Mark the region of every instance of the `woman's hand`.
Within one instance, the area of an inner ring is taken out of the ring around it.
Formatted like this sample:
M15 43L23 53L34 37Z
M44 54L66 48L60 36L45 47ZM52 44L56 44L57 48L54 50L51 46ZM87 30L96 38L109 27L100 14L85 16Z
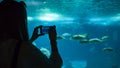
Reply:
M48 34L49 34L49 37L50 41L56 41L56 35L57 37L56 28L54 25L53 27L51 27Z
M32 42L38 38L40 36L45 35L40 33L39 35L38 32L39 27L37 27L35 28L34 29L32 36L30 40L30 42Z

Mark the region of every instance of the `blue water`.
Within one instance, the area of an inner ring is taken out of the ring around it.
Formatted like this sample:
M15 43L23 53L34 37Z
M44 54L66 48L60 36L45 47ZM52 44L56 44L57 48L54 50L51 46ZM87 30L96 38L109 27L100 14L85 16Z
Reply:
M119 66L120 64L120 58L119 60L120 54L120 45L119 47L120 41L119 43L120 37L120 26L115 24L113 25L105 26L101 25L85 24L79 24L73 23L68 25L64 24L61 24L62 25L55 24L56 26L57 33L58 35L62 35L64 33L68 33L72 35L84 33L88 33L90 36L90 38L99 38L103 36L109 36L109 39L107 41L98 43L90 43L92 44L87 43L83 44L79 43L79 41L74 40L70 40L69 38L61 40L57 40L58 46L59 51L62 58L64 62L63 68L71 68L69 67L70 65L74 68L112 68L114 65ZM38 38L35 42L37 47L39 48L43 47L48 49L49 51L50 49L50 47L48 35L46 34L45 36L41 37ZM30 25L29 23L29 33L31 36L32 31L34 28L34 27L38 25L32 25L35 23L31 23ZM106 47L112 47L113 49L113 51L111 52L107 52L107 53L102 50L102 49ZM113 68L117 68L119 67L115 67ZM66 26L64 27L63 25L64 25ZM50 25L52 24L47 24ZM40 22L39 20L38 22ZM44 23L43 25L45 25Z
M63 60L63 68L120 68L120 40L120 9L119 11L120 5L120 1L118 0L74 0L62 0L64 1L59 0L53 1L55 0L47 1L42 2L42 0L38 1L36 0L32 0L30 3L29 0L25 0L25 1L27 4L28 20L28 24L29 36L31 37L33 31L36 26L43 25L56 25L57 35L61 35L65 33L67 33L71 35L72 36L78 34L89 34L89 38L100 38L104 36L108 36L110 38L103 42L93 43L86 43L82 44L77 40L72 40L67 37L66 39L58 40L57 40L59 52ZM40 49L42 48L40 47L47 48L49 52L50 50L51 52L48 35L47 34L44 36L42 36L35 40L35 46ZM114 50L106 52L102 50L104 49L102 48L107 48L105 47L110 47Z

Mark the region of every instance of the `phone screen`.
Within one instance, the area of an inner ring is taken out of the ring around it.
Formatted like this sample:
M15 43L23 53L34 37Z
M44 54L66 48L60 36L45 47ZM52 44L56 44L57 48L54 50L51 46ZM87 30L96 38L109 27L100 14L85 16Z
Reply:
M42 31L41 32L45 34L49 32L50 26L42 26Z

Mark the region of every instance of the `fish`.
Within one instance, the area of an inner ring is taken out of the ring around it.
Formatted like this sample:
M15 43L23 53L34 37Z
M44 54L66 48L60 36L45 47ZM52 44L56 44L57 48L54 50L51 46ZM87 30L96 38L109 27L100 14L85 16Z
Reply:
M71 34L69 33L63 33L62 35L65 39L69 39L71 36Z
M89 40L88 39L84 39L82 40L78 41L81 43L89 43Z
M72 35L69 33L63 33L62 36L66 37L70 37Z
M76 35L73 35L70 39L74 40L78 40L87 39L88 38L88 34L80 34Z
M51 53L50 52L47 48L42 47L41 46L40 51L49 58Z
M62 40L67 39L63 36L59 35L57 36L57 40Z
M104 47L102 50L105 52L112 52L114 49L111 47Z
M109 39L109 36L104 36L100 39L103 41L105 41Z
M98 38L91 38L93 39L89 39L90 44L91 43L95 43L102 42L102 40Z

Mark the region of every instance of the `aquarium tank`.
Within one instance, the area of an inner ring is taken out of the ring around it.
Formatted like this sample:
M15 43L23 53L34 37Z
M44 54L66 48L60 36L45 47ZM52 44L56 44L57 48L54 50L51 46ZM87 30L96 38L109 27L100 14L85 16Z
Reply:
M57 36L57 44L59 52L63 60L63 64L62 68L120 68L120 21L120 0L16 0L19 1L23 1L26 3L28 26L29 38L32 35L34 28L40 25L47 26L51 26L55 25L56 26ZM51 52L51 48L50 46L48 34L44 34L46 35L40 37L33 42L34 45L39 49L40 49L48 58Z

